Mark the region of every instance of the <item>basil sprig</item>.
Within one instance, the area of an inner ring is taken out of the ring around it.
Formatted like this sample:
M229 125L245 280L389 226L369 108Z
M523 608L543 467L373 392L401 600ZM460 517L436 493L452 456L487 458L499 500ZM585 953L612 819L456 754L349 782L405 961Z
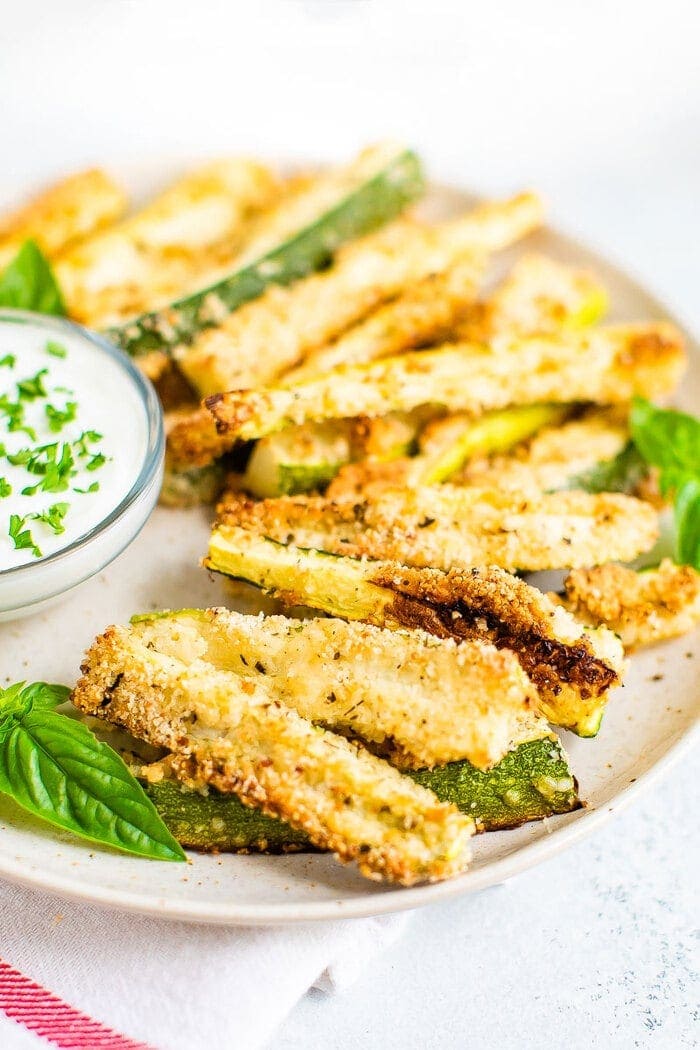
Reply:
M646 461L659 469L659 483L663 496L673 494L676 531L677 560L700 570L700 420L688 414L673 410L660 409L644 399L636 398L631 411L630 426L634 444Z
M51 315L65 316L66 310L62 294L51 267L35 241L26 240L13 260L6 268L0 277L0 306L28 310Z
M62 686L43 683L27 684L20 682L0 691L0 790L32 814L56 826L92 841L105 844L126 852L160 860L181 861L186 859L183 850L170 833L151 802L117 753L98 739L84 724L56 711L56 706L68 698L69 690Z

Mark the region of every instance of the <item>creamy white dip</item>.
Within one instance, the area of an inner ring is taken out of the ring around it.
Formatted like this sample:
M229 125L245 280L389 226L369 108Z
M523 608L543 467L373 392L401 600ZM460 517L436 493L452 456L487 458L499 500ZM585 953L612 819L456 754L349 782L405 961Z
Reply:
M0 323L0 570L38 561L65 548L100 524L130 491L143 464L147 441L147 418L138 389L124 370L97 346L70 330L53 335L39 324Z

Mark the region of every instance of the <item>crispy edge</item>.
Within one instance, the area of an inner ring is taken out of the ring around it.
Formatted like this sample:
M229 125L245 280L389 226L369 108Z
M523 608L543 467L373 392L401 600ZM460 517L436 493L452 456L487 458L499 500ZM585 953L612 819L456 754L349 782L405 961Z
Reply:
M235 793L245 802L306 832L318 848L332 850L341 861L356 861L362 874L373 879L389 878L404 885L447 878L464 870L468 860L467 844L475 825L453 805L439 802L432 792L416 784L365 749L336 735L316 728L293 711L277 703L242 704L235 733L226 738L194 741L187 718L192 703L185 687L172 684L173 670L166 666L162 671L149 649L147 663L130 643L127 629L111 627L94 642L81 667L82 676L71 696L78 709L123 727L139 738L173 751L173 761L221 791ZM353 791L376 823L376 842L367 842L352 813ZM201 692L204 682L193 685ZM215 702L209 691L206 702Z
M126 197L122 189L101 169L93 168L67 177L51 185L20 208L0 220L0 269L9 263L23 242L29 238L36 240L43 252L51 257L120 217L126 208Z
M331 500L320 496L299 496L255 501L234 493L225 495L217 508L220 520L256 530L278 541L355 557L397 562L411 566L445 569L494 564L511 571L586 566L615 558L628 561L652 547L658 535L658 517L653 507L634 498L617 494L590 494L578 491L542 494L444 486L384 490L356 499Z
M638 572L616 564L605 564L595 568L573 570L565 581L565 605L582 621L596 625L603 624L619 635L626 649L631 650L689 632L700 622L700 574L690 566L675 564L665 558L657 569Z

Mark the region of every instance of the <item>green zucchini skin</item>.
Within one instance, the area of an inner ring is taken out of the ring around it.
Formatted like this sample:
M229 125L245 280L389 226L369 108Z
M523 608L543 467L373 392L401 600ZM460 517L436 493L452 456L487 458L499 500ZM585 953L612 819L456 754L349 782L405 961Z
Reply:
M424 191L424 181L420 159L409 150L397 154L384 169L361 185L313 223L307 226L266 254L220 281L172 304L166 309L145 314L121 326L108 329L104 334L123 350L136 357L158 350L170 353L174 347L190 344L199 332L220 322L220 313L231 313L246 302L259 296L270 283L287 284L327 265L341 243L370 232L397 215ZM216 318L212 316L212 300L217 302Z
M488 771L478 770L466 761L451 763L443 767L410 773L416 781L432 790L443 801L451 801L465 812L473 815L479 830L490 831L516 827L524 823L581 808L577 783L571 772L566 756L558 740L554 738L544 738L526 742L507 754L498 764Z
M523 823L582 808L577 786L560 743L556 739L544 738L523 743L488 772L479 771L465 761L407 774L423 785L432 789L441 800L452 802L474 818L480 831L490 831L515 827ZM235 796L211 791L205 795L184 787L174 780L164 779L155 783L141 782L171 832L183 846L203 851L248 852L291 852L311 848L304 834L275 819L245 805Z

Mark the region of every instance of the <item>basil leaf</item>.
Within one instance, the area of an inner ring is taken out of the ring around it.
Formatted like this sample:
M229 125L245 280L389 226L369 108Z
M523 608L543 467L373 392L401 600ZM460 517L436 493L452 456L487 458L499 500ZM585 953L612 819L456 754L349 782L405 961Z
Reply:
M631 434L636 447L647 462L660 468L662 490L665 494L669 489L678 487L686 476L700 476L700 420L680 411L660 409L644 399L635 398L630 415Z
M609 460L601 461L592 468L572 477L567 485L567 489L581 489L590 493L617 492L630 494L648 474L648 466L633 442L629 442L616 456Z
M34 707L54 708L67 701L70 696L70 689L62 685L38 682L27 685L23 683L17 683L21 686L20 697ZM0 695L0 720L4 712L4 691Z
M66 310L62 295L50 265L34 240L27 240L0 277L0 306L34 311L45 314L65 316Z
M109 746L99 741L85 725L50 709L48 687L40 685L21 688L12 687L5 692L0 709L0 790L11 796L18 804L41 819L90 840L109 845L126 852L162 860L184 860L186 855L165 826L154 807L121 759ZM11 698L7 705L4 699L9 693Z
M674 502L674 513L677 530L677 560L682 564L688 564L700 571L700 477L687 479L677 490Z
M660 409L644 399L636 398L633 404L630 420L631 433L636 447L648 462L658 467L660 472L659 482L663 495L674 492L674 513L676 528L677 559L680 563L689 564L700 571L700 420L682 412Z

